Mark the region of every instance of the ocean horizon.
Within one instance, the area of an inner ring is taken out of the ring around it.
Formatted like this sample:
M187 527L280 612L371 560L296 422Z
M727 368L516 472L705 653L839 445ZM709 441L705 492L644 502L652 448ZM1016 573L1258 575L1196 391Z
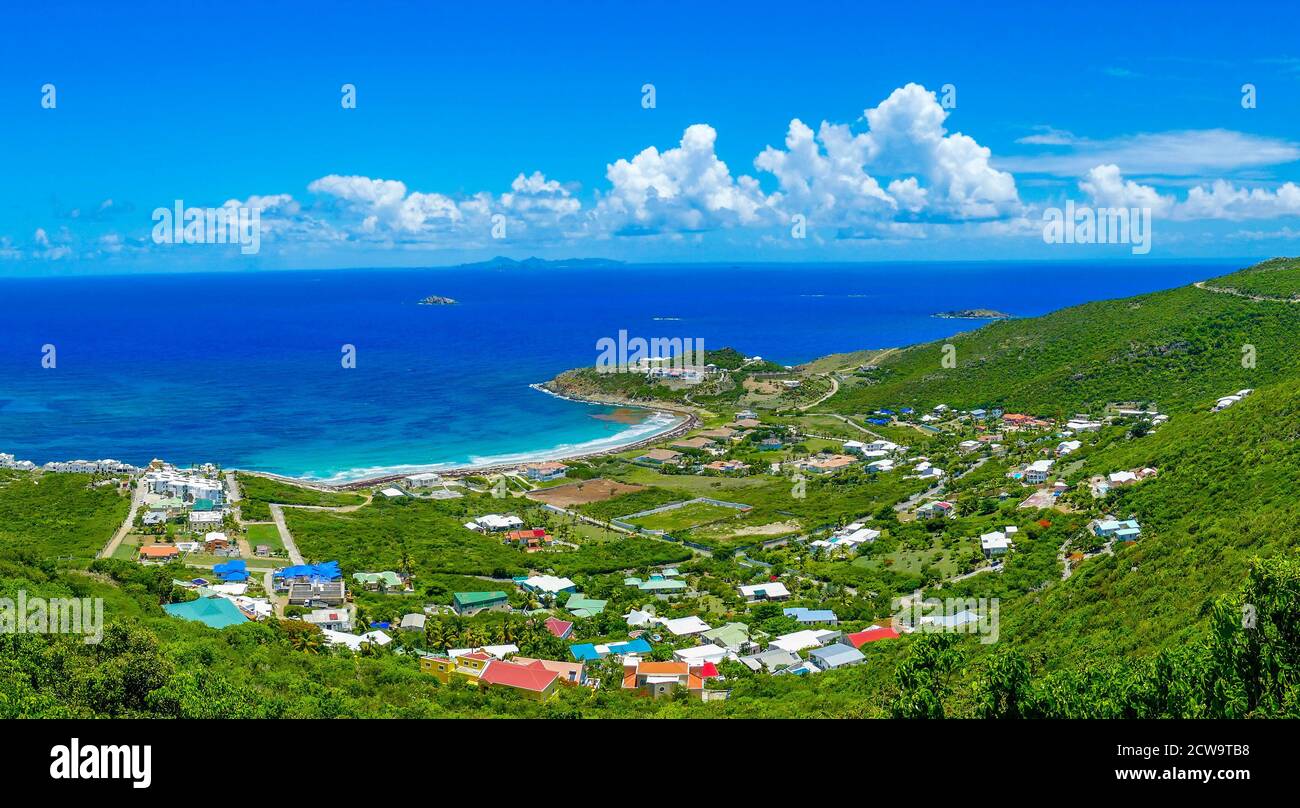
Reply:
M181 465L203 462L335 483L414 471L508 464L615 449L673 428L677 418L648 409L631 418L614 407L564 400L530 387L567 369L595 363L598 339L628 336L697 339L709 350L727 347L789 365L832 353L901 346L943 338L983 323L933 317L943 311L987 307L1025 318L1081 303L1171 288L1245 266L1249 260L1210 259L1161 262L1065 263L1014 261L852 264L634 264L594 268L456 268L327 270L0 278L0 450L31 461L112 458L140 465L157 456ZM432 294L453 298L455 305L418 305ZM343 368L344 346L355 348L356 367ZM42 365L51 345L55 367Z

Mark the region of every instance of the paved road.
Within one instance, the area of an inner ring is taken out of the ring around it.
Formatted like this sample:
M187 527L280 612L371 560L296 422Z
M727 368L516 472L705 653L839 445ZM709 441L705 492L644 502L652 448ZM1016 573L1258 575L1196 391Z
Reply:
M134 517L137 510L143 503L143 499L146 489L142 478L137 484L133 493L130 508L126 517L113 536L100 552L98 557L103 558L111 557L133 526Z
M294 565L300 565L304 563L303 557L296 546L285 521L282 506L277 504L269 504L268 507L290 561Z

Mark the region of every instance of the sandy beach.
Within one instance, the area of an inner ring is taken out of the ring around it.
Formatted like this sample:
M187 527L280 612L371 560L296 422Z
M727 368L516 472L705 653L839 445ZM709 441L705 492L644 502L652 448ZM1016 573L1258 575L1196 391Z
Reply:
M583 398L557 393L541 384L532 384L531 388L553 396L578 403L624 407L637 410L670 413L682 419L670 428L629 442L590 451L568 452L560 451L548 452L543 450L529 456L529 460L483 465L473 465L430 469L441 476L452 479L504 472L531 463L548 461L577 460L619 453L646 447L667 440L675 439L698 427L701 422L695 411L677 406L668 406L616 399ZM414 470L378 475L335 483L243 469L234 469L240 472L264 477L295 485L326 491L353 491L396 482L419 471Z

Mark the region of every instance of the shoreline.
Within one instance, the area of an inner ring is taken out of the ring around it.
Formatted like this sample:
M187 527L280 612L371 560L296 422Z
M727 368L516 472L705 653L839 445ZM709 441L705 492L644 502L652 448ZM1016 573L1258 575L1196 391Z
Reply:
M598 406L618 406L653 412L669 413L681 419L677 423L663 430L630 442L604 448L566 453L541 450L525 460L483 465L456 466L431 470L443 478L456 479L483 474L499 473L532 463L583 459L613 454L641 448L661 441L674 439L698 427L702 421L694 411L671 405L661 406L623 400L586 398L558 392L545 387L545 383L532 383L529 388L572 402ZM418 470L383 474L334 483L267 472L233 467L227 470L263 477L290 484L329 492L350 491L398 482Z

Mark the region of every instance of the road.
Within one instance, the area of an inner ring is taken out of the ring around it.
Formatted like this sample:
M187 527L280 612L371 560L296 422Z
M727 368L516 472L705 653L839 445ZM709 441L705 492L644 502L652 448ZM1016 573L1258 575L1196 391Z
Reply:
M269 504L268 507L290 561L294 565L300 565L304 563L303 557L296 546L285 521L282 506L277 504Z
M839 385L838 381L833 373L822 374L830 379L831 385L831 389L821 397L815 401L798 407L799 412L806 411L824 402L836 394L839 389Z
M100 552L98 557L103 558L111 557L132 528L136 512L143 503L143 498L146 492L146 487L142 478L136 485L129 510L123 522L106 545Z

